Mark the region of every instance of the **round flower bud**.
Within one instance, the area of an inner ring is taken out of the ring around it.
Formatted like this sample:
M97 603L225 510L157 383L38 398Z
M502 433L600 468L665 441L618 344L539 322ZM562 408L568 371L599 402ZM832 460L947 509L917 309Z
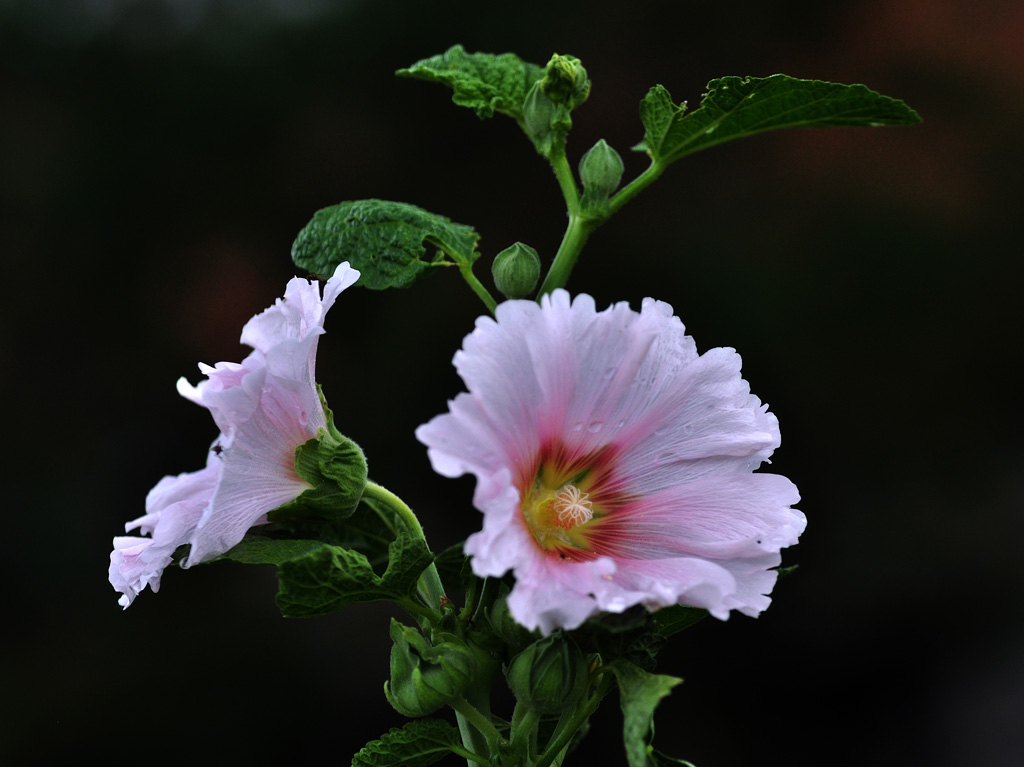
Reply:
M393 643L390 662L390 685L385 682L385 694L389 702L399 713L411 717L420 717L434 712L462 693L470 683L476 670L476 662L471 650L456 636L449 634L437 634L438 641L432 644L415 628L407 627L392 619L390 632Z
M546 67L544 76L541 82L541 88L544 94L557 104L563 105L572 110L584 102L588 96L591 84L587 76L587 72L577 57L554 54Z
M616 150L606 143L604 139L600 139L593 147L584 154L580 161L579 168L580 178L584 187L584 194L590 193L596 196L607 197L618 187L624 171L624 164Z
M524 298L533 292L539 280L541 265L537 251L529 246L517 241L516 243L502 251L496 256L492 266L492 274L497 290L510 299Z
M540 714L550 714L559 713L575 704L586 692L588 684L588 673L586 659L572 638L558 634L552 634L533 643L513 658L509 665L507 679L509 686L519 703Z

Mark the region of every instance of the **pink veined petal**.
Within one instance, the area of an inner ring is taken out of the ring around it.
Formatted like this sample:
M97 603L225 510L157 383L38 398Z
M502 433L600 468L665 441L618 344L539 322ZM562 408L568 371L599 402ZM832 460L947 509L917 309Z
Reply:
M732 349L713 349L701 355L668 304L646 298L638 314L622 302L599 312L589 296L570 297L560 289L537 303L511 300L498 306L495 318L481 318L453 360L469 391L450 401L448 411L416 430L436 471L447 476L474 473L478 482L474 503L484 514L483 528L466 542L477 574L494 576L512 569L517 581L508 601L517 620L544 631L574 627L599 610L616 612L641 603L652 609L678 603L702 606L723 619L734 609L754 616L767 607L781 548L795 543L807 523L802 513L790 507L799 500L794 485L781 476L752 474L780 444L778 422L740 376L740 358ZM548 512L532 511L529 523L523 510L535 482L591 476L585 489L599 516L580 524L588 550L567 549L550 532L537 539L530 528Z
M759 555L764 552L775 552L796 543L807 524L803 513L789 507L800 500L797 488L786 477L770 474L737 474L705 477L643 496L606 519L599 528L602 551L630 559L657 559L674 556L701 556L716 560Z
M210 504L196 528L189 557L182 567L188 567L223 553L239 542L248 530L268 512L293 500L312 486L296 474L294 460L296 447L313 438L325 421L318 402L311 412L305 412L305 423L298 417L302 409L313 406L311 402L302 402L308 390L293 390L289 382L266 376L264 371L254 371L236 391L245 391L259 401L246 421L233 424L231 433L226 435L216 460L220 462L219 480Z

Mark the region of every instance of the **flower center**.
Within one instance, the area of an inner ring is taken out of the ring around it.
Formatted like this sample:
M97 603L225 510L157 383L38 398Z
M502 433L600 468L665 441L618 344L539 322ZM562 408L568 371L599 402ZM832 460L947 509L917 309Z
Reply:
M589 493L581 492L575 485L569 484L556 494L551 508L555 513L557 525L568 530L585 523L593 518L593 505L589 498Z

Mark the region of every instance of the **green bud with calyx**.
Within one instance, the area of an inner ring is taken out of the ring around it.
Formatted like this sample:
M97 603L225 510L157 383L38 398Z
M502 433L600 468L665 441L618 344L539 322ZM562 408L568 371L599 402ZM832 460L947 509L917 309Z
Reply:
M580 201L580 210L582 214L605 219L609 214L609 197L619 185L624 171L624 164L617 151L601 139L580 158L579 172L583 187L583 194Z
M567 106L555 102L543 92L541 85L542 81L537 81L532 85L525 98L523 106L523 125L538 152L548 158L554 153L564 152L566 134L571 130L572 123Z
M577 57L554 54L545 69L545 74L539 83L543 93L556 104L564 105L570 110L574 109L585 101L589 95L591 84L586 71Z
M417 629L405 626L392 618L390 632L393 643L390 661L390 684L385 681L385 694L388 701L399 713L411 717L425 716L437 710L464 692L474 677L476 670L476 660L472 652L461 639L452 634L438 633L432 643Z
M275 522L312 517L333 520L343 520L352 515L359 503L367 482L367 464L362 450L357 443L340 433L335 426L332 411L328 408L318 385L318 391L324 411L326 426L319 429L317 436L298 446L295 451L295 470L297 475L310 484L311 488L303 492L294 500L268 513L268 520Z
M492 274L497 290L510 299L524 298L533 292L539 280L541 268L540 258L536 250L520 242L516 243L502 251L496 256L492 266Z
M507 674L507 681L519 704L539 714L552 714L559 713L575 705L588 690L588 670L586 660L578 646L570 637L557 633L542 638L524 649L511 660Z

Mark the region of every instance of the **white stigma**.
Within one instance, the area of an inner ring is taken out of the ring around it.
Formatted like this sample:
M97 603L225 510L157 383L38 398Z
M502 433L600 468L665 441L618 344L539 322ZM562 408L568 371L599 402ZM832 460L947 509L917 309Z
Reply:
M555 497L552 507L557 516L559 526L563 527L567 530L590 521L593 517L592 504L589 500L589 493L582 493L575 485L568 484Z

